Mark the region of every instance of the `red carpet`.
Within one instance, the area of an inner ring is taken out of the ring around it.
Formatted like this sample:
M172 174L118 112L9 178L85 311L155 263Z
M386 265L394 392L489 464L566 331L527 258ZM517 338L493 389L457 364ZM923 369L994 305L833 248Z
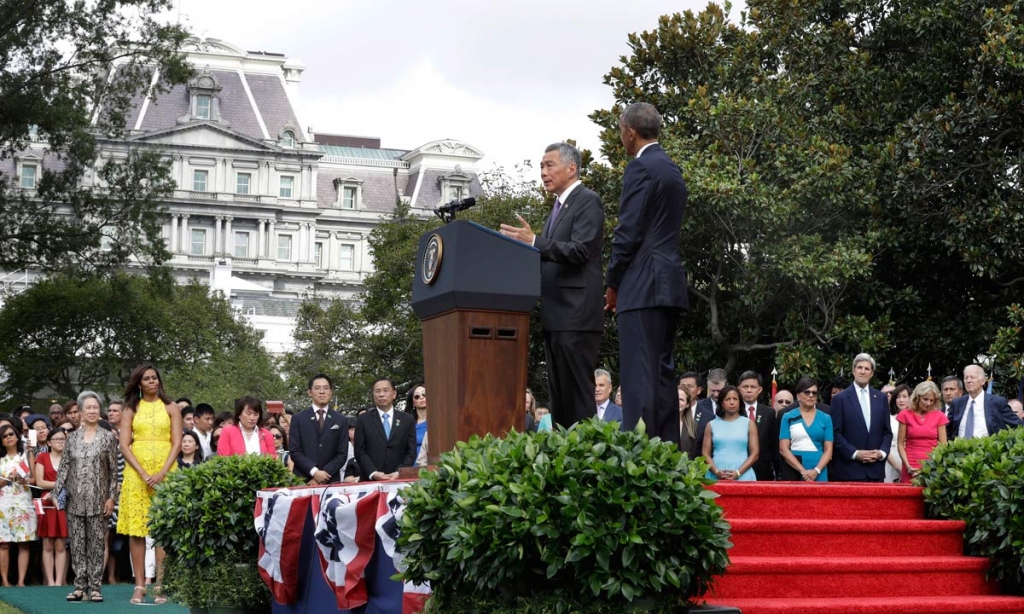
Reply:
M732 527L731 563L726 574L718 579L707 602L740 608L744 614L909 614L1024 613L1024 598L999 595L999 585L985 580L988 560L963 556L963 521L924 520L924 503L920 488L896 485L777 483L719 483L712 487Z

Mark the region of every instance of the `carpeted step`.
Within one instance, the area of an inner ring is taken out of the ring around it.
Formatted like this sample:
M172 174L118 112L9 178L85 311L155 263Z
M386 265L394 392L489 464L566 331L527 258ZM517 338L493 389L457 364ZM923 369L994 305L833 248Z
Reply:
M954 596L998 594L998 585L985 579L984 574L989 565L987 559L961 556L939 557L845 557L833 552L831 557L733 557L725 575L716 579L712 597L723 603L731 599L782 598L869 598L887 592L904 596Z
M957 614L1021 614L1024 610L1024 597L995 596L919 597L881 597L850 599L842 598L774 599L752 599L708 600L712 604L737 607L745 614ZM883 592L900 593L900 586L883 587Z
M767 518L790 519L796 517L822 519L922 519L924 515L924 502L921 488L896 484L814 483L780 482L718 482L708 488L719 494L716 502L723 508L727 520L747 518Z
M957 556L963 554L963 533L967 524L961 521L915 520L830 520L808 519L750 519L740 518L731 520L733 548L729 556L792 557L834 556L840 552L843 556L880 557L907 556Z

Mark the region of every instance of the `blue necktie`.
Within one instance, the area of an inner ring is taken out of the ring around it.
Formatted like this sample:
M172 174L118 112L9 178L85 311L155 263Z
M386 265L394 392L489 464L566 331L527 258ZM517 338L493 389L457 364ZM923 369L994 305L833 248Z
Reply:
M974 407L974 400L972 399L969 404L967 410L966 420L964 434L964 439L968 439L973 438L974 426L975 421L973 409Z
M386 438L390 438L391 430L390 422L388 413L383 413L383 427L385 432Z
M858 387L860 394L860 402L865 424L867 429L870 430L871 421L870 418L870 405L867 394L867 389Z

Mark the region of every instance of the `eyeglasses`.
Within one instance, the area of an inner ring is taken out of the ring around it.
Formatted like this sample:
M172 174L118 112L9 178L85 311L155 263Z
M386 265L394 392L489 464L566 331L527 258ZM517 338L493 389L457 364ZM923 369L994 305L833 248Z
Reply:
M273 437L275 440L279 440L283 439L283 436L280 434L274 434Z
M18 436L16 433L12 432L8 432L3 435L2 438L5 439L9 437L13 437L17 438Z
M414 400L425 399L426 399L426 395L425 393L423 394L415 394L413 397Z
M63 437L60 437L56 438L51 438L48 440L50 443L61 442L65 442L67 438Z
M817 390L806 390L801 393L811 397L815 397L818 395L819 391Z

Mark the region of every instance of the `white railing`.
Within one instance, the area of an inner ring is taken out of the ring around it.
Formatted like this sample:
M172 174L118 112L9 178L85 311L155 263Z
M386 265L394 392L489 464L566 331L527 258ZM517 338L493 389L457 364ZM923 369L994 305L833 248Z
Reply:
M389 168L410 169L410 163L405 161L397 160L388 160L365 158L325 156L319 159L321 163L326 162L344 164Z

